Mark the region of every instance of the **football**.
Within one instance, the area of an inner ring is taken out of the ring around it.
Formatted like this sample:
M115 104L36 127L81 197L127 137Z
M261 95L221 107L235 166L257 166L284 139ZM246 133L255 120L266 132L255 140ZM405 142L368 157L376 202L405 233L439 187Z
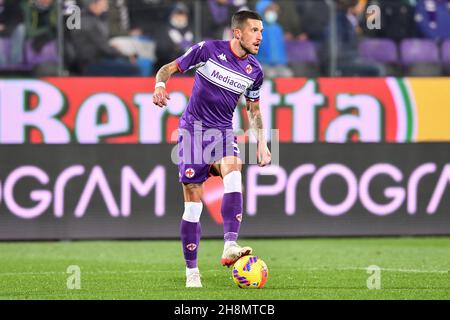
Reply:
M263 260L256 256L249 255L241 258L234 264L232 271L232 276L235 283L241 288L262 288L264 285L268 277L268 270L267 266Z

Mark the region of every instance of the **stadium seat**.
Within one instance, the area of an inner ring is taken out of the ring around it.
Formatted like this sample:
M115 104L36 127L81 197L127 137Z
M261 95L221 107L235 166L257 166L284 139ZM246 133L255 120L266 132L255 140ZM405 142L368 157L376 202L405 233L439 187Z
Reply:
M306 41L290 40L286 42L286 49L288 58L288 62L290 67L296 76L313 77L319 76L319 61L316 49L314 45L311 41Z
M401 70L399 64L398 50L396 44L393 40L380 38L378 39L363 39L359 44L358 51L360 57L366 61L372 62L376 62L383 65L387 76L401 76Z
M446 75L450 75L450 38L443 41L441 48L441 52L442 62L444 66L444 71Z
M441 62L439 56L439 50L437 45L433 40L425 39L406 39L401 42L400 47L401 59L407 76L441 76L443 72Z
M41 52L36 52L32 47L31 41L26 41L26 60L28 64L32 66L48 62L57 62L59 58L58 54L58 50L56 41L52 41L48 43L42 48Z

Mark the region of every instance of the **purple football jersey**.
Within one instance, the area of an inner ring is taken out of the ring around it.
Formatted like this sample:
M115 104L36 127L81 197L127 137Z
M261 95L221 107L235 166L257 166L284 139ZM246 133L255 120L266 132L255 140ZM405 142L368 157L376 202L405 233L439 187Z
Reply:
M213 40L201 42L193 46L182 56L176 60L180 72L184 73L192 68L196 69L193 91L186 110L181 118L180 127L190 126L196 121L201 121L204 128L215 128L223 130L232 128L233 114L242 93L249 101L259 101L260 88L263 82L263 72L260 64L253 55L249 55L245 58L238 57L232 50L230 41Z

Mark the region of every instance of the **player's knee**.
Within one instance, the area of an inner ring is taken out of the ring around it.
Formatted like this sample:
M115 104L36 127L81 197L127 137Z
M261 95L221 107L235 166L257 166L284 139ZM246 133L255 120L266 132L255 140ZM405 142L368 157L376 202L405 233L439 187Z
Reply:
M233 157L235 156L231 157L226 157L222 159L221 160L220 164L220 168L222 176L226 176L229 173L233 171L241 171L242 169L242 160L238 157Z
M226 157L222 159L222 164L228 166L232 168L238 168L242 166L242 161L239 157L235 157L233 156L231 157Z
M224 193L240 192L241 194L242 190L242 177L241 172L236 170L237 171L232 171L225 175L223 179L224 187Z
M185 202L185 207L182 219L189 222L195 223L199 222L203 207L203 203L201 202Z

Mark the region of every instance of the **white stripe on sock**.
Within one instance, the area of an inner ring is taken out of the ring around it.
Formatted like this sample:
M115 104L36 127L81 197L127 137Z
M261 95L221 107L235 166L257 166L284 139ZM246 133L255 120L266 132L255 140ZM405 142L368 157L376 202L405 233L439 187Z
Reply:
M203 203L201 202L185 202L185 209L182 218L184 220L192 223L196 223L200 221L200 217L202 212L203 207Z
M242 193L242 176L240 171L233 171L229 173L223 178L224 189L224 193L228 193L237 192Z
M190 276L188 275L195 273L199 273L199 269L198 267L196 268L186 268L186 276Z

